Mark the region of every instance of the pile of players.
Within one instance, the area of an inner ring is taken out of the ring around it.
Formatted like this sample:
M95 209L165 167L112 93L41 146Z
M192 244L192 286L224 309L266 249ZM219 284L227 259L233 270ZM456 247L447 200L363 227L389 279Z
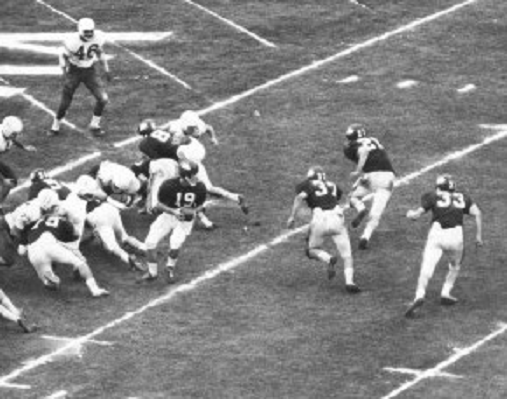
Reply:
M196 112L186 111L177 119L160 126L151 120L144 121L139 125L141 160L130 167L107 160L101 162L74 182L64 182L51 178L42 168L31 172L27 200L12 211L0 217L0 245L2 249L0 262L6 266L12 266L19 256L26 256L46 289L57 290L61 282L53 269L53 264L66 264L72 267L75 278L83 280L93 297L102 297L110 294L106 289L99 287L87 262L80 250L80 245L91 238L100 242L105 250L119 258L128 268L141 272L137 282L149 282L158 278L158 267L165 262L164 271L168 283L175 283L175 271L180 249L191 232L197 218L207 230L217 227L205 216L206 197L210 194L235 202L244 213L248 213L248 207L243 196L212 184L203 163L207 152L199 138L206 134L210 136L212 143L219 144L213 128L202 120ZM134 207L141 213L151 214L154 218L146 238L142 241L127 233L122 221L121 212ZM0 312L3 316L18 323L27 333L33 330L24 320L22 314L2 292ZM169 237L167 254L161 254L157 249L165 237Z

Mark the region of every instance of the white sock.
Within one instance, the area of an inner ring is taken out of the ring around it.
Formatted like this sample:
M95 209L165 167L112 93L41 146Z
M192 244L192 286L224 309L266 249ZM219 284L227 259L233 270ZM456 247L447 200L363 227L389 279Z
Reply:
M55 131L59 131L60 127L60 120L56 118L54 118L53 121L52 125L51 130Z
M98 293L99 291L100 290L94 277L93 277L86 279L86 284L92 294L93 295Z
M90 127L95 128L99 128L100 126L101 116L97 116L93 115L90 123Z
M149 262L148 265L148 271L151 276L157 276L158 272L158 268L157 263Z

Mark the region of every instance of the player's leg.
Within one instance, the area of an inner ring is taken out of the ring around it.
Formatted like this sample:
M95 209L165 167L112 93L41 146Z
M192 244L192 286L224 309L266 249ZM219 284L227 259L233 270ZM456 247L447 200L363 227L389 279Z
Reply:
M192 228L193 222L179 222L175 227L169 239L169 250L165 269L166 281L168 284L172 284L176 281L175 278L175 270L179 255L181 247L182 247L186 239L190 235Z
M446 255L448 256L449 260L449 267L441 292L441 303L444 305L453 305L457 302L457 298L456 298L450 294L454 286L459 274L463 257L464 248L462 230L460 227L460 233L456 233L456 242L450 249L446 251Z
M337 257L333 256L323 249L325 238L328 232L325 215L314 214L310 223L307 248L306 253L309 258L321 261L327 265L327 271L328 279L333 279L336 274L336 269Z
M39 278L42 282L45 289L53 291L58 290L60 286L60 279L54 272L52 268L52 258L51 253L57 245L53 236L49 233L44 233L38 240L27 247L27 256L30 263L36 272Z
M25 333L30 333L36 330L38 326L32 325L28 325L26 321L23 316L23 312L14 305L4 292L0 288L0 315L6 319L16 323L22 328Z
M135 251L135 253L129 253L129 263L131 267L136 270L142 271L146 271L147 267L144 260L136 255L139 255L145 258L147 249L145 244L133 236L129 235L126 231L122 221L120 212L114 212L112 220L112 226L115 236L120 243L127 249L126 253L130 252Z
M365 228L361 236L359 248L362 249L367 249L369 241L373 233L379 225L381 218L387 206L392 194L391 190L381 189L376 191L373 197L373 200Z
M2 161L0 161L0 215L3 214L3 204L6 198L9 194L12 189L17 186L18 180L17 176L13 169Z
M208 176L205 166L201 163L198 170L197 177L206 187L209 194L215 195L219 197L224 198L237 203L240 207L243 213L248 214L249 210L248 206L245 199L243 195L236 193L231 192L221 187L213 185Z
M176 224L177 220L174 216L163 213L164 214L159 215L151 225L147 236L144 242L146 249L148 264L148 271L143 275L142 280L152 280L158 277L158 259L157 248L159 244L167 235L171 233Z
M363 200L364 197L371 193L368 178L367 176L363 176L355 182L349 195L349 202L351 207L355 209L357 213L354 219L352 220L351 225L353 228L357 228L368 214L368 210Z
M93 114L91 121L89 126L91 131L96 135L104 135L105 133L101 128L100 124L101 120L104 110L107 105L109 101L108 95L106 93L104 84L98 72L96 66L87 71L85 80L84 81L86 87L88 88L95 98L96 102L94 107Z
M60 130L61 122L65 116L72 102L73 97L77 89L81 82L81 76L79 68L75 67L71 65L68 72L64 75L64 85L62 90L60 102L59 106L48 135L58 135Z
M339 233L332 236L332 239L336 246L338 252L343 262L344 268L344 278L345 282L346 290L351 293L356 293L360 292L359 287L355 284L354 279L354 270L352 252L350 240L348 233L344 225L343 228Z
M9 228L2 215L0 218L0 266L10 267L14 265L16 260L17 254L17 250L12 238L7 230Z

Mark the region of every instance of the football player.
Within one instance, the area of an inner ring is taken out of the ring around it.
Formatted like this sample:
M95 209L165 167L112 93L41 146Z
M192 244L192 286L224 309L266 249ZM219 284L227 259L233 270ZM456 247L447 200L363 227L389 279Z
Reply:
M23 123L20 118L13 116L6 116L0 125L0 153L4 153L10 150L13 144L22 149L31 152L36 151L35 147L31 145L25 145L19 142L17 138L23 132ZM18 179L16 174L11 167L1 161L0 162L0 214L3 213L3 202L12 189L17 185Z
M184 143L186 137L200 138L204 135L208 135L211 141L214 145L218 145L218 140L215 132L212 126L206 123L202 120L197 112L190 110L185 110L178 119L169 121L159 127L159 129L168 131L174 137L172 141L178 142L183 141Z
M35 199L42 190L47 189L52 189L57 193L60 200L64 200L71 194L71 190L68 184L52 178L49 178L46 172L43 168L38 168L30 173L30 185L28 188L28 200Z
M306 205L313 211L309 229L306 254L311 259L315 259L327 264L328 279L334 279L336 272L337 256L329 254L323 247L325 242L328 237L332 239L344 264L344 275L346 292L357 293L361 290L354 282L354 274L353 261L350 240L344 218L343 208L339 204L343 191L334 183L328 180L322 167L314 166L309 169L306 180L296 186L296 192L291 213L287 221L288 228L293 228L295 224L295 219L300 209Z
M474 217L476 225L476 232L475 241L477 246L483 246L482 233L482 213L477 205L470 196L456 189L455 181L451 175L444 174L437 177L435 190L424 194L421 198L421 205L417 208L408 211L406 217L412 220L418 220L424 213L432 211L432 220L422 258L421 268L414 300L405 313L405 317L413 317L418 309L424 304L427 286L434 273L436 266L444 253L449 261L449 269L441 290L441 305L455 305L458 299L450 294L460 271L464 248L464 238L463 227L464 215L470 215Z
M6 319L14 322L21 327L24 333L31 333L37 330L37 325L28 325L21 309L17 308L5 293L0 288L0 315Z
M38 222L28 233L26 247L26 253L30 262L34 268L38 276L43 283L45 288L51 290L57 290L60 285L60 278L53 272L52 265L55 263L71 265L74 269L78 271L93 297L101 297L109 295L108 291L98 286L93 274L84 257L76 255L76 253L62 244L66 242L74 242L80 233L74 229L74 225L63 217L55 215L49 215Z
M109 100L96 64L101 63L107 81L111 80L108 62L104 50L105 38L102 32L95 30L95 22L89 18L83 18L78 21L77 32L65 41L59 56L59 62L64 78L64 84L59 107L48 135L54 136L59 134L61 122L70 106L75 92L82 82L95 97L96 102L89 128L94 135L101 136L105 134L100 125L102 114Z
M377 227L391 197L394 186L395 173L389 157L383 145L375 137L368 137L365 127L360 124L351 124L346 131L346 142L344 148L344 153L347 158L356 164L356 169L350 174L356 181L350 194L350 204L358 212L351 224L353 228L358 228L363 219L368 215L367 222L359 242L359 249L367 249L372 234ZM367 198L373 198L369 212L363 201Z
M185 160L179 162L179 177L167 180L163 182L158 192L158 198L157 209L162 212L151 225L145 241L148 259L148 271L141 279L145 281L154 280L158 274L158 263L157 248L165 237L169 236L169 250L165 269L167 282L171 284L175 282L175 271L180 249L191 232L194 224L196 213L202 210L207 194L206 186L197 178L199 165L191 161Z

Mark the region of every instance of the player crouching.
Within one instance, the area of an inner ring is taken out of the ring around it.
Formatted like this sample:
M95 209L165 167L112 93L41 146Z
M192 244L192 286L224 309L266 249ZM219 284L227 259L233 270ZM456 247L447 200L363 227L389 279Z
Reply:
M52 265L55 263L71 265L74 269L78 271L85 282L93 297L100 297L109 295L108 291L98 286L89 266L84 258L65 246L64 243L74 242L79 236L79 232L75 229L73 224L63 216L50 214L42 217L32 229L28 233L26 239L26 247L21 247L21 253L26 252L28 259L34 268L38 276L43 283L45 288L52 290L57 290L60 285L60 278L53 272ZM58 196L55 192L49 189L45 189L38 196L43 196L47 194L48 198L53 195Z

